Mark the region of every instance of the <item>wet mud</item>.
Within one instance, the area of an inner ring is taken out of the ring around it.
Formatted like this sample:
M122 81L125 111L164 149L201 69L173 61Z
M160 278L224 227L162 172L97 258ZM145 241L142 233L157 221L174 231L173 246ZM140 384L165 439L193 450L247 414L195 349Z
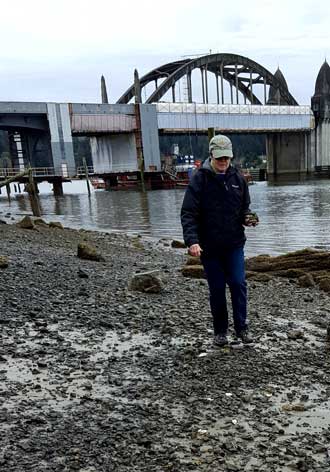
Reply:
M185 278L180 271L186 257L181 250L171 249L165 240L160 243L119 235L43 227L33 230L18 229L13 225L0 225L0 255L8 257L8 266L0 271L0 469L7 472L28 471L132 472L239 471L330 471L330 389L329 346L326 341L326 328L330 318L329 294L319 291L317 287L303 288L293 280L274 277L267 282L248 280L250 328L256 342L249 348L235 342L222 349L213 347L207 285L204 280ZM134 292L127 289L132 273L158 269L165 288L160 294ZM77 247L80 242L92 243L105 260L99 262L77 259Z

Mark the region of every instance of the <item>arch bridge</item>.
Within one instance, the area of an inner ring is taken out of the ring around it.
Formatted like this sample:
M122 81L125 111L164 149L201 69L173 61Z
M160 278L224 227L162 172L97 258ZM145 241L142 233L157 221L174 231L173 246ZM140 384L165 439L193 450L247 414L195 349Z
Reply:
M212 103L221 104L238 104L241 95L245 104L259 105L264 104L299 105L289 91L284 78L281 74L273 74L260 64L246 57L234 54L220 53L193 58L189 58L169 63L154 69L140 78L141 97L145 96L144 103L153 103L163 101L170 89L172 93L171 100L164 100L176 103L178 85L183 79L184 83L185 100L178 100L190 103L196 102L192 78L193 73L200 71L201 93L201 103L206 104L210 103L210 81L212 74L215 80L216 96ZM136 95L136 85L132 84L116 103L127 104ZM270 103L271 95L276 96L269 91L278 93L276 103ZM225 82L229 83L230 93L227 98L225 94ZM154 84L154 89L150 92L150 84ZM270 97L266 96L268 88ZM259 94L255 93L259 88Z
M317 160L315 148L312 142L314 125L311 108L299 106L290 91L280 70L273 74L261 65L243 56L232 54L209 54L209 55L175 61L156 68L139 79L137 73L133 85L121 96L116 104L108 104L104 78L102 82L102 103L56 103L0 102L0 129L8 129L13 150L13 167L23 168L29 161L34 167L51 168L55 177L64 178L76 175L72 136L89 136L94 168L101 174L109 175L122 172L138 172L143 158L145 172L161 171L159 144L159 133L167 134L174 133L207 132L208 128L214 128L216 132L266 133L267 137L268 171L273 174L310 171Z

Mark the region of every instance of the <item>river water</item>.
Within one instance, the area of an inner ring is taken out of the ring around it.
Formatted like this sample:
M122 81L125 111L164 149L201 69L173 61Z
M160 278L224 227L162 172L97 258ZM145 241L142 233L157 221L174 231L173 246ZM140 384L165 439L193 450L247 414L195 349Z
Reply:
M96 190L88 197L85 181L75 181L64 184L65 196L55 198L48 183L39 184L42 213L46 221L57 220L70 227L138 234L154 238L171 238L182 239L179 213L185 189L150 191L144 194L138 191L112 191ZM276 184L261 182L250 186L251 209L259 214L260 222L258 228L247 228L246 255L269 254L278 254L307 247L330 249L330 179L296 183ZM26 194L12 194L12 203L8 203L3 188L0 197L0 219L20 218L26 214L31 214L29 202Z

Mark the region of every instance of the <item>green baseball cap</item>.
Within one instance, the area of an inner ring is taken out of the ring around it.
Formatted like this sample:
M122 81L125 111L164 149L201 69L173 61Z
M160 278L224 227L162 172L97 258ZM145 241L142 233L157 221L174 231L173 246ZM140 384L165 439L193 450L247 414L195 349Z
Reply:
M212 155L215 159L223 157L226 157L233 158L232 143L230 139L226 136L222 135L216 135L210 140L209 145L209 150Z

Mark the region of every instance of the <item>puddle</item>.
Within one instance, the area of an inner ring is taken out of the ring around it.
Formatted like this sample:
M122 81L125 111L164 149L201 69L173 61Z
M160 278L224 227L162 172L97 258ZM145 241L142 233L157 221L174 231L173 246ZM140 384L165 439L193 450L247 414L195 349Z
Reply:
M97 351L95 354L91 355L90 360L94 362L101 360L107 359L110 355L114 355L120 357L126 352L133 350L141 350L138 348L145 348L150 352L160 348L158 348L152 345L153 340L152 336L139 333L131 335L128 332L125 336L119 335L113 331L107 332L103 341L92 349L93 351Z
M1 372L5 379L7 384L7 389L3 392L5 395L10 392L10 395L15 395L15 399L9 398L2 403L2 408L15 409L20 401L38 402L36 408L61 410L85 398L98 399L103 400L112 399L128 404L133 402L138 403L140 400L132 398L128 395L123 396L121 392L126 386L141 380L148 381L149 379L148 375L135 367L131 369L128 367L121 379L121 383L114 386L109 384L107 375L96 374L95 370L72 369L62 371L58 365L55 372L43 369L35 373L33 371L34 367L32 361L25 359L7 358L7 362L3 366Z
M301 433L319 433L326 429L330 429L330 402L328 392L325 387L319 384L315 384L310 387L304 387L302 386L289 388L279 393L272 395L269 399L272 409L280 413L279 419L285 422L283 426L280 420L278 426L284 429L286 435L293 435Z
M24 360L19 360L7 358L7 362L4 365L2 371L6 374L7 380L13 382L26 383L33 380L35 377L33 374L29 365L31 362Z
M299 319L299 315L305 315L307 311L303 310L296 310L292 309L295 316L294 318L294 322L288 319L279 317L274 317L273 320L274 325L277 325L283 329L278 331L275 329L273 333L279 341L286 340L292 343L292 340L288 340L287 334L291 331L297 330L301 330L303 334L303 338L297 340L300 342L302 342L310 347L320 347L325 349L327 348L326 339L326 335L325 330L318 326L312 321L309 321L305 319ZM271 338L266 340L271 341Z
M108 331L99 333L94 330L77 329L73 330L60 329L58 324L50 324L46 327L49 334L42 335L35 329L35 324L29 322L21 329L21 333L14 333L25 340L19 346L14 357L6 356L6 361L1 366L1 374L6 386L4 393L8 394L8 398L3 406L10 409L14 409L16 404L23 401L34 402L42 409L49 408L59 410L66 408L84 398L98 399L102 400L113 399L124 404L144 402L140 399L125 393L130 385L140 381L149 382L149 374L134 364L135 360L142 356L152 356L157 352L170 348L181 348L187 341L183 338L172 338L170 343L162 345L162 338L153 334L136 333ZM115 383L109 382L107 369L103 370L99 364L114 357L119 358L129 355L130 361L124 372L118 371ZM78 362L80 357L78 353L82 353L86 363L73 362L67 366L55 361L57 353L61 356L62 349L65 356L68 349L77 352ZM34 350L41 347L45 353L41 358L45 363L45 367L37 368L39 356L32 355ZM47 352L47 345L57 342L57 336L62 340L59 350L55 350L52 345ZM9 399L9 394L16 397L13 401ZM178 410L175 416L181 416Z

